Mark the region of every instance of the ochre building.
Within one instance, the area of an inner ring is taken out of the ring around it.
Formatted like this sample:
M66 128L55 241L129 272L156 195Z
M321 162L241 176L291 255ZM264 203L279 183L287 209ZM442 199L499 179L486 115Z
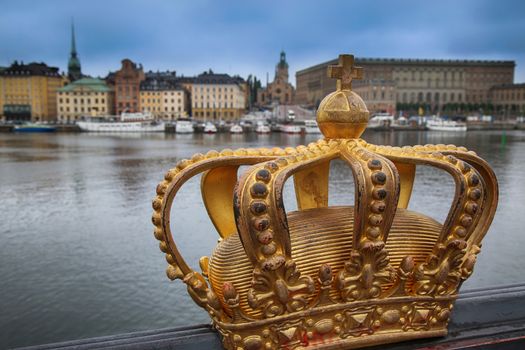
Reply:
M106 84L103 80L92 78L82 78L59 89L57 94L58 116L59 121L65 123L73 122L87 116L94 117L105 116L114 114L114 90Z
M431 110L435 111L448 103L459 103L472 104L488 102L490 98L490 91L493 86L514 83L515 61L470 60L402 59L356 58L356 65L364 67L364 81L393 81L395 93L394 97L395 103L408 104L424 104ZM335 89L335 80L327 77L326 70L328 65L338 64L335 59L296 72L296 81L297 87L295 97L296 104L317 107L323 97ZM368 100L364 97L365 103L369 104Z
M57 90L64 85L65 79L59 73L59 69L55 67L50 67L43 63L20 64L15 61L11 66L5 69L0 72L0 102L1 100L0 112L5 120L44 121L54 121L57 117Z
M187 117L189 113L188 108L188 96L186 91L177 81L173 73L173 77L167 76L152 75L142 82L140 86L140 103L143 112L149 112L158 118L166 120L172 120Z
M280 55L280 60L276 66L274 79L272 83L267 84L267 87L258 91L257 102L260 105L272 105L270 104L288 105L293 103L294 95L294 88L289 82L288 64L286 61L286 55L283 50Z
M194 79L191 85L191 103L192 115L194 119L214 121L223 120L231 120L240 118L246 112L248 97L248 90L246 82L241 78L236 76L232 77L227 74L220 74L214 73L210 70L201 74Z

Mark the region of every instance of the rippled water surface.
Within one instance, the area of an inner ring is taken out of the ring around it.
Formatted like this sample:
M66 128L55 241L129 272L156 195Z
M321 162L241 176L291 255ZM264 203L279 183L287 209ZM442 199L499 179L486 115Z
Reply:
M77 134L26 135L0 134L0 348L37 344L126 332L208 322L208 315L193 304L181 281L169 282L164 273L166 263L152 234L151 203L157 185L164 173L180 159L212 149L270 146L292 146L314 141L316 137L273 135L101 135ZM474 150L494 167L500 184L500 205L472 277L466 282L466 288L525 282L522 270L524 266L525 187L522 179L525 168L525 132L506 132L506 142L502 142L502 132L455 134L425 132L367 133L364 138L371 143L399 145L437 143L464 145ZM210 254L218 238L203 208L199 188L199 179L192 179L180 192L175 202L172 222L177 242L188 261L197 269L198 257ZM454 187L450 178L441 172L423 166L419 170L410 207L443 221L451 203ZM353 200L353 184L348 168L340 162L333 162L330 178L330 204L351 204ZM287 184L285 205L289 211L295 207L291 186Z

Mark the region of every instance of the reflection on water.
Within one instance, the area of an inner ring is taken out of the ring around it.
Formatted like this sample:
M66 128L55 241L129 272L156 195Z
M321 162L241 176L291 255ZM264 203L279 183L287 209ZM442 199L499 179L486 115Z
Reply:
M274 135L95 135L83 134L25 135L0 134L0 278L3 283L0 301L0 348L183 325L208 321L208 316L191 301L182 283L170 282L164 275L165 261L152 234L151 203L156 185L166 171L180 159L212 149L271 146L293 146L314 141L316 136ZM525 189L521 176L525 162L525 132L507 132L507 145L501 145L501 132L454 134L429 132L365 133L365 139L371 143L399 145L435 143L464 145L475 150L493 166L500 182L500 205L491 230L486 238L473 276L466 284L467 288L519 282L523 282L521 269L525 262L521 249L525 239L521 235L525 221L519 214L525 210ZM217 237L203 209L199 189L199 179L192 179L181 191L174 205L173 226L176 239L187 259L197 269L198 257L211 254ZM410 206L443 222L451 203L454 187L448 175L423 166L418 172ZM349 169L341 162L333 162L330 178L330 204L351 204L354 200L354 191ZM290 180L285 187L285 205L288 210L296 209Z

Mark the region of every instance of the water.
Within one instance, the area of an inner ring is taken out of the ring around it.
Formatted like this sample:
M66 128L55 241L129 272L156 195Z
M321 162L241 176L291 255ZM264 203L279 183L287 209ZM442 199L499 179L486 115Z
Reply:
M274 135L172 135L118 136L77 134L30 135L0 134L0 348L20 346L206 322L208 315L193 303L181 281L170 282L165 275L166 263L152 234L151 203L157 185L165 172L179 160L210 149L269 146L292 146L313 141L317 137ZM438 143L463 145L475 150L493 166L500 182L500 204L491 230L487 236L474 273L464 287L469 288L524 282L522 271L525 261L523 228L525 224L525 188L522 177L525 166L525 132L507 132L506 146L501 144L502 132L470 132L465 135L419 132L369 133L364 136L371 143L396 145ZM197 269L199 256L211 254L217 237L202 207L198 179L193 179L181 190L174 204L173 223L177 242L188 261ZM410 207L443 221L451 203L454 187L448 175L424 166L419 170ZM330 205L353 203L352 182L348 168L337 162L332 165ZM290 210L295 207L291 186L287 185L286 207Z

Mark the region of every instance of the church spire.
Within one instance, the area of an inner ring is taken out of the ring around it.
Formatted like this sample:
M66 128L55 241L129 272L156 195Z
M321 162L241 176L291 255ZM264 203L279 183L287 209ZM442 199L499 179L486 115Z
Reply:
M81 67L78 57L76 49L76 44L74 23L72 19L71 26L71 47L70 56L68 64L68 76L71 82L82 78Z
M75 38L75 34L74 23L72 19L71 26L71 57L77 57L76 44Z

